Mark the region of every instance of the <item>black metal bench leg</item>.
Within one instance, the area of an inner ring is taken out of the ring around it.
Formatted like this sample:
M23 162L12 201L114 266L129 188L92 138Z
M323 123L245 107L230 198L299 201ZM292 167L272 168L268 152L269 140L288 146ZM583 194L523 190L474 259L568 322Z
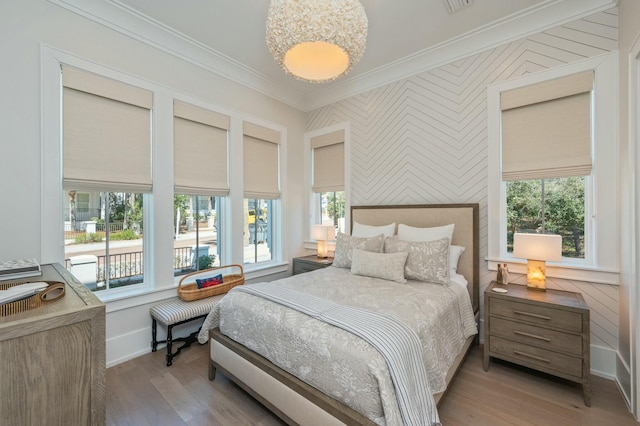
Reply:
M171 366L172 364L172 360L174 355L172 353L172 331L173 325L169 325L168 327L167 336L167 353L166 358L167 362L167 366Z
M155 318L152 321L152 352L156 352L158 343L157 338L157 322Z

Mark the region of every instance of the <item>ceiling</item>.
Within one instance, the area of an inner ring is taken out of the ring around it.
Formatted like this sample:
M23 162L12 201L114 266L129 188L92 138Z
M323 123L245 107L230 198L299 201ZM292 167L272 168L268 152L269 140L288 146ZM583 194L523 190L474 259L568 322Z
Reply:
M367 14L369 24L367 46L363 57L347 76L339 80L323 84L303 82L287 75L280 69L268 50L265 41L265 23L270 0L50 0L66 7L72 6L75 11L129 33L165 49L185 55L192 61L300 109L307 110L465 56L488 47L584 16L615 5L615 0L473 0L471 5L452 14L448 13L444 0L361 0Z

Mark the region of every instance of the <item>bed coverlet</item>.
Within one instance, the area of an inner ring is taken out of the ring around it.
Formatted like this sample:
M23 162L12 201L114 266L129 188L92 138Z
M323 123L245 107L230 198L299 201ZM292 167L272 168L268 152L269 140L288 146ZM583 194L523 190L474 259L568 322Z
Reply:
M201 343L207 342L209 329L219 326L222 333L268 359L280 367L366 416L378 424L397 425L403 424L392 379L383 356L368 343L351 333L280 305L245 293L231 291L206 318L199 337ZM353 275L346 269L331 267L272 282L272 284L301 291L339 303L379 312L396 317L414 330L421 340L424 361L431 391L437 393L444 390L446 373L467 338L477 332L473 314L467 291L462 287L410 282L403 284Z

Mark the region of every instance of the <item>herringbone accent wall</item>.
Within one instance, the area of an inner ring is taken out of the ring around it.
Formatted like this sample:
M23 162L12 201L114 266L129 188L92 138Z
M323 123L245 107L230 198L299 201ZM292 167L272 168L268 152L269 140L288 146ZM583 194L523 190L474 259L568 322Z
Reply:
M487 254L487 85L617 50L617 9L612 9L545 31L522 40L515 41L387 85L310 112L306 129L310 131L346 121L351 124L351 205L451 203L478 202L480 206L481 292L495 276L495 272L488 270L484 259ZM618 350L618 287L609 285L553 279L548 287L581 291L591 309L592 345Z

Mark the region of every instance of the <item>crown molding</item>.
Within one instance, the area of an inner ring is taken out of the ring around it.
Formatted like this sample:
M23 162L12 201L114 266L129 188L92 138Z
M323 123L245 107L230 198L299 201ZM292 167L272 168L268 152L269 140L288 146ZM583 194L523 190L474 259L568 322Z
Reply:
M305 110L305 98L304 94L278 82L232 59L183 34L127 7L115 0L48 0L49 2L107 27L120 33L228 79L243 85L300 110Z
M346 78L332 84L328 87L319 89L308 95L305 103L307 112L350 97L421 73L496 47L611 8L617 6L617 0L551 0L467 33L366 73Z
M167 53L303 111L309 111L438 67L489 49L616 6L618 0L550 0L460 36L360 75L356 75L318 87L310 92L303 93L274 80L226 56L187 36L121 4L116 0L47 0L50 2Z

